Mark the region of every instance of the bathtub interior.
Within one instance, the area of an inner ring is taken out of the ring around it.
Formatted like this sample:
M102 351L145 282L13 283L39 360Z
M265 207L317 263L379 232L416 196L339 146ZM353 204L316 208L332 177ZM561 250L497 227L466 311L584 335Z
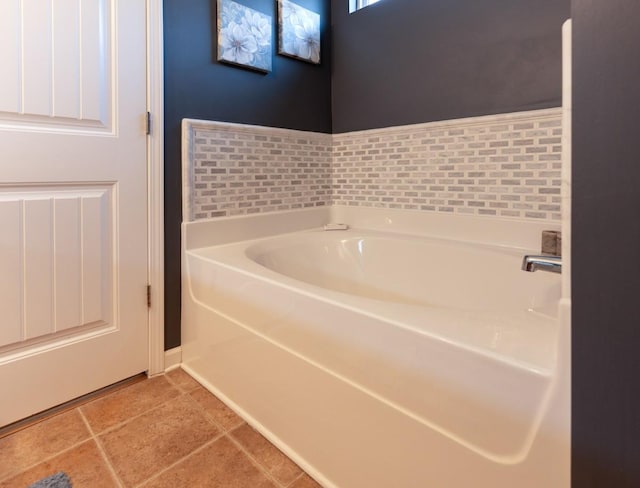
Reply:
M379 300L417 306L447 308L470 311L534 310L555 317L560 288L560 277L544 273L521 273L520 262L526 250L483 244L475 244L447 239L351 229L343 232L328 232L319 230L276 238L262 240L247 247L246 252L248 257L259 264L276 272L319 287Z

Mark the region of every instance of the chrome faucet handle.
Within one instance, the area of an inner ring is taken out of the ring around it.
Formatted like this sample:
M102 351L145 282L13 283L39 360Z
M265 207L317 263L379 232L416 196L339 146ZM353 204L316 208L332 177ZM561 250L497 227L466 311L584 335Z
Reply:
M562 258L559 256L533 255L525 255L523 258L521 269L528 272L534 272L538 270L556 273L562 273Z

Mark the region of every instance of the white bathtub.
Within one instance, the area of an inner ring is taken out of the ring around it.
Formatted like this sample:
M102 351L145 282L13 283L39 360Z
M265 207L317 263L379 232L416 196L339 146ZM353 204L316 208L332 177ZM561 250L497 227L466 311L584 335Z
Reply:
M203 382L324 485L347 488L404 486L465 487L560 487L567 476L566 466L555 469L567 441L552 433L558 372L560 277L545 272L527 273L520 270L523 242L487 241L486 229L475 234L468 221L421 233L396 212L393 217L349 210L352 230L326 232L318 228L333 217L327 211L243 218L185 225L183 300L183 367ZM528 227L519 233L524 242L539 231ZM463 226L472 238L460 242ZM509 231L496 228L493 237Z

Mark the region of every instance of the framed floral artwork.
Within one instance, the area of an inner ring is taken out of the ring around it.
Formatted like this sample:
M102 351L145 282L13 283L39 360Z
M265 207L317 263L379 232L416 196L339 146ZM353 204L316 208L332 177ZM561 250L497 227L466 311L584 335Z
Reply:
M279 42L278 53L316 64L320 64L320 15L305 8L289 0L278 0L278 34Z
M247 7L231 0L218 0L217 7L217 30L218 50L217 59L220 61L268 73L272 68L272 17Z

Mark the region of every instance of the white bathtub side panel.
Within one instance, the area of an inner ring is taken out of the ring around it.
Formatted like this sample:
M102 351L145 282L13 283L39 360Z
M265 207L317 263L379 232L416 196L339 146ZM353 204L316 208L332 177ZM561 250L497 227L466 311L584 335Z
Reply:
M185 304L185 332L183 343L185 369L202 382L327 488L387 488L392 486L423 488L427 486L453 488L483 487L502 488L567 488L565 467L554 468L562 452L562 439L558 439L558 433L541 430L529 455L523 462L511 465L491 462L304 361L280 349L220 316L187 300Z
M192 293L195 300L235 320L276 344L291 351L395 405L490 458L512 462L525 456L539 423L539 418L547 403L549 378L517 365L508 364L396 326L383 321L315 299L189 256L186 269L193 277L184 292Z

